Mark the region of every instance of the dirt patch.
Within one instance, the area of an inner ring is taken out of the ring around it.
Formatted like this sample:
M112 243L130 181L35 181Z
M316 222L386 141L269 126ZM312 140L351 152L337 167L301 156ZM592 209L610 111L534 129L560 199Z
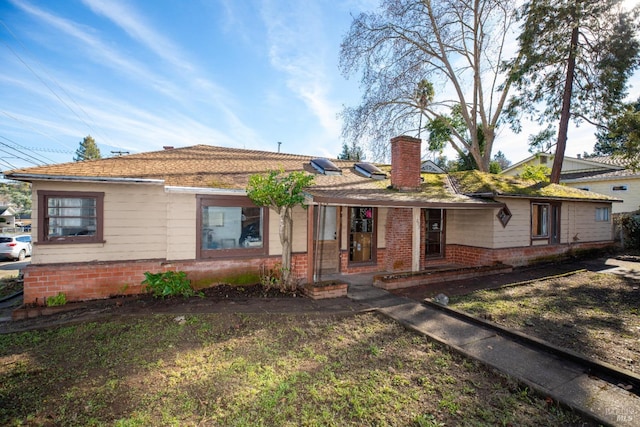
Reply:
M451 307L467 312L494 322L503 326L578 352L586 356L603 361L640 374L640 280L622 275L584 271L579 273L497 289L480 291L464 296L453 296L450 300Z

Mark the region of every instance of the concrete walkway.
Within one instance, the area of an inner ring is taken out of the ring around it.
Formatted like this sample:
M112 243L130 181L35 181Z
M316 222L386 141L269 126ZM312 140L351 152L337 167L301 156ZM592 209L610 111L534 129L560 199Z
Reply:
M542 350L537 349L500 335L495 331L477 324L465 321L441 311L405 297L401 297L371 286L372 281L366 276L354 277L349 287L349 298L364 304L410 328L456 350L464 355L479 361L517 379L532 389L559 402L593 418L604 425L623 426L640 426L640 398L619 387L588 375L583 367Z

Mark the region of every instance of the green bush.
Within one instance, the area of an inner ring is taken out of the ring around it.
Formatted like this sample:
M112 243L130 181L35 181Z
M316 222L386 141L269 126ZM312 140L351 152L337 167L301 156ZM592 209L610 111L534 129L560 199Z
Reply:
M620 214L616 219L616 225L622 229L624 245L626 249L640 249L640 211L636 211L636 212Z
M144 272L145 280L140 284L145 285L147 291L152 293L155 298L162 298L170 296L181 296L185 297L198 296L202 296L202 294L197 292L192 288L190 280L186 278L186 273L182 271L165 271L167 272L156 273Z
M46 298L46 306L49 307L62 306L66 304L67 303L66 296L64 293L60 292L55 296Z

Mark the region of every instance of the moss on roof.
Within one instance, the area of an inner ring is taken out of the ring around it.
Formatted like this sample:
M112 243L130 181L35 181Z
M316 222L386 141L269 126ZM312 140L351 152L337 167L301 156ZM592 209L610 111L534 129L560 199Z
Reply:
M577 189L558 184L544 183L508 176L485 173L478 171L453 172L451 176L460 193L470 195L487 194L509 196L538 197L564 199L607 200L612 200L609 196Z

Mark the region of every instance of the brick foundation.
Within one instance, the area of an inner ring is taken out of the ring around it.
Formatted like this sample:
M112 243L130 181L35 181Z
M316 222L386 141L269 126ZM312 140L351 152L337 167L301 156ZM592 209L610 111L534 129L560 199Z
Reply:
M493 265L501 263L510 265L515 267L528 265L543 261L547 261L556 258L570 255L572 252L602 249L609 248L615 244L611 241L603 242L589 242L572 244L535 246L520 247L514 248L492 249L459 245L447 245L445 262L472 266Z
M64 293L68 302L110 298L114 296L139 294L146 292L141 284L145 272L157 273L167 271L184 271L195 287L204 287L226 282L243 277L259 276L261 266L272 268L281 261L281 256L250 259L200 260L180 261L152 260L40 265L30 264L24 270L24 304L45 305L45 299L56 295L60 292ZM307 258L306 254L294 254L292 258L292 276L301 282L306 276Z

